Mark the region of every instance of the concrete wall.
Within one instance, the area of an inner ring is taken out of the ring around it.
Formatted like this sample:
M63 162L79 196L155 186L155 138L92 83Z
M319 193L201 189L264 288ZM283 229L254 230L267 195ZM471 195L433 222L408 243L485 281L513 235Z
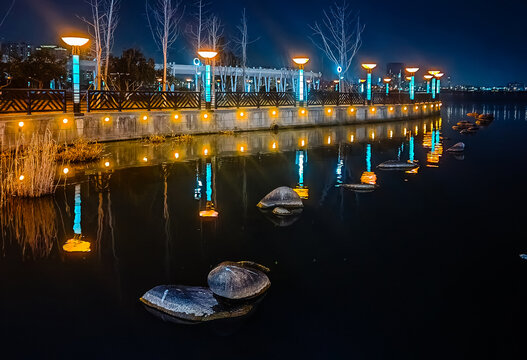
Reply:
M36 132L44 133L48 128L59 143L70 142L79 137L84 137L90 140L103 142L107 141L143 138L154 134L165 135L194 134L205 134L238 131L268 130L272 128L286 128L371 123L387 121L417 119L439 114L440 102L419 104L340 107L317 107L301 108L291 107L271 108L221 109L208 112L196 110L171 111L105 112L87 113L79 117L74 117L73 114L13 115L0 117L0 139L2 148L12 146L22 134L27 138Z

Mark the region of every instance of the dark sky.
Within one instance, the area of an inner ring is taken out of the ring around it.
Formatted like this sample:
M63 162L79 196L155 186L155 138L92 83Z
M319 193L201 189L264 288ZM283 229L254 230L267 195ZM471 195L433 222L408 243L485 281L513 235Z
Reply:
M388 62L401 62L418 65L423 68L438 67L451 76L454 84L499 85L514 81L527 82L527 65L526 26L527 0L478 1L472 0L414 1L375 0L364 2L349 2L359 12L366 27L363 36L363 45L356 59L357 64L362 60L375 61L382 65ZM308 69L323 71L328 77L332 77L333 67L313 45L308 37L311 33L308 25L321 17L321 10L331 1L295 0L210 0L210 10L218 14L226 26L227 34L234 34L243 7L247 8L250 36L261 38L249 47L249 65L280 67L289 64L289 58L296 51L309 54L313 61L309 64ZM18 0L11 14L0 31L0 36L7 41L27 41L35 44L46 43L59 43L59 36L68 28L86 29L85 25L77 19L76 15L89 15L89 8L84 0ZM120 24L116 32L115 53L120 53L123 48L139 47L149 56L160 59L160 53L154 45L145 20L144 0L121 0ZM169 60L189 64L194 56L188 50L186 40L182 37L169 56ZM4 13L10 0L0 0L0 14ZM186 0L188 14L193 0ZM183 21L191 20L188 15ZM354 71L360 72L358 65ZM378 76L384 75L379 71Z

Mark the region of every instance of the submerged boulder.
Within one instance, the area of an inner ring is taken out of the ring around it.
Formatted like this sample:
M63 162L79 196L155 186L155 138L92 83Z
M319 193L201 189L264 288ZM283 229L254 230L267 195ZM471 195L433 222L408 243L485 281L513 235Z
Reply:
M448 152L463 152L465 149L465 144L462 142L460 142L447 149Z
M419 166L415 162L409 161L389 160L382 163L377 166L379 169L386 170L407 170L415 168Z
M217 295L226 299L237 300L252 298L256 297L262 294L269 288L271 284L269 279L265 273L268 269L258 264L250 262L223 262L217 266L209 273L207 281L212 292Z
M369 192L373 191L379 187L377 184L359 183L355 183L357 184L342 184L338 186L341 187L357 192Z
M302 208L303 204L301 199L299 195L291 188L283 186L275 189L265 196L257 205L259 208L266 209L278 207L287 208L285 209L294 208Z
M281 216L290 216L294 214L289 210L285 208L279 207L275 207L272 212L274 215Z
M237 317L247 315L254 307L252 303L229 304L225 304L218 301L211 290L207 288L175 285L160 285L146 292L139 300L147 306L187 322L198 322Z

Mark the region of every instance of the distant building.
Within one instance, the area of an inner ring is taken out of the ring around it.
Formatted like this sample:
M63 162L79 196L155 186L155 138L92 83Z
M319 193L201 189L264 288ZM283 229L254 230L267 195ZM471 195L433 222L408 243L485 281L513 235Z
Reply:
M526 89L525 84L520 82L510 82L512 83L508 83L507 86L508 91L525 91Z
M65 60L69 58L70 52L66 49L62 47L55 45L39 45L41 46L35 48L36 51L46 50L50 51L54 54L56 59L63 60Z
M34 46L30 44L23 42L8 42L2 44L1 48L1 52L3 56L3 59L8 59L18 58L22 60L27 60L31 55L34 51Z
M392 78L392 86L397 86L398 90L402 90L405 80L405 64L403 63L388 63L386 67L386 72L388 76L388 77Z

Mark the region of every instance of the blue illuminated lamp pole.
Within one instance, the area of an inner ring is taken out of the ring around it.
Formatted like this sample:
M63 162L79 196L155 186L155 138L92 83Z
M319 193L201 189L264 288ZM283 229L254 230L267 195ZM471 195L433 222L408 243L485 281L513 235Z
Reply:
M428 74L423 76L426 81L427 89L427 93L430 93L431 89L430 91L430 82L433 77L432 75Z
M406 70L410 75L410 83L409 87L410 101L412 101L412 103L415 99L415 73L420 69L417 67L407 67Z
M437 79L436 82L436 93L439 94L440 92L440 80L443 75L444 77L444 73L438 73L433 76Z
M432 99L435 99L436 97L436 75L440 73L440 71L436 70L432 70L428 71L428 73L433 76L431 84Z
M62 37L62 40L67 44L72 47L72 80L73 90L74 110L74 114L79 115L81 114L80 109L80 47L86 45L90 39L83 37L68 36L66 37Z
M372 96L372 73L373 69L377 66L377 64L371 63L365 63L361 64L362 68L366 70L367 72L366 99L368 104L371 104Z
M385 83L386 91L386 95L389 95L389 87L390 83L392 80L391 78L387 77L383 79L384 83Z
M309 60L309 58L304 56L297 56L292 59L294 63L298 65L299 66L298 79L298 84L297 99L299 103L300 106L303 107L306 99L305 88L304 66L306 65Z
M212 60L217 56L218 52L213 50L199 50L198 53L199 56L205 59L205 84L204 88L205 96L205 102L206 110L210 110L212 107L212 103L214 99L214 88L212 82L213 82L212 75Z

